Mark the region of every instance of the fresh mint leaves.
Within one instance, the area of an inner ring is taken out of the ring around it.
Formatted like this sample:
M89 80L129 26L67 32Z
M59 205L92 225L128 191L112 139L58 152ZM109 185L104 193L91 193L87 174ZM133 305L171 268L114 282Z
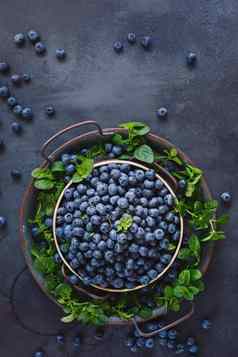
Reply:
M73 176L72 179L72 180L74 183L78 183L82 181L89 176L93 169L93 167L94 161L90 158L82 156L79 156L80 163L76 165L76 171Z
M116 228L118 232L127 232L128 230L131 226L133 222L133 220L132 216L128 214L124 214L119 221L119 223L118 223Z

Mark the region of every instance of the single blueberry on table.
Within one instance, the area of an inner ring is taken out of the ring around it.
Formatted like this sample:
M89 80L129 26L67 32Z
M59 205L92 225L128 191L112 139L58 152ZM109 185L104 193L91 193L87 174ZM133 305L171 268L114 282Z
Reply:
M131 44L135 44L136 42L136 34L132 32L130 33L128 33L127 37L127 41Z
M14 106L13 109L13 113L17 116L21 116L22 112L23 109L21 105L18 104Z
M48 117L51 117L55 115L55 108L51 105L49 105L45 108L45 112Z
M19 135L22 131L22 127L20 123L14 122L11 124L11 128L14 133Z
M4 62L0 62L0 73L4 73L3 74L7 73L10 69L10 67L8 63Z
M207 330L211 328L212 326L212 324L210 320L206 319L204 319L201 323L202 328L205 330Z
M38 32L34 30L29 30L27 34L27 36L31 43L35 44L36 42L40 40L40 36Z
M62 334L56 336L56 342L59 344L64 344L65 340L64 335L60 335Z
M73 341L73 345L74 349L79 350L79 349L81 345L81 340L80 335L79 337L78 335L74 337Z
M18 180L20 179L22 175L20 171L16 169L12 169L11 171L11 175L13 179Z
M186 58L186 61L188 66L191 67L195 66L197 61L197 56L194 52L190 52L190 54L189 52Z
M34 47L35 47L35 52L40 55L43 55L46 51L46 46L41 42L37 42Z
M168 114L168 112L167 108L163 107L162 107L158 109L156 113L157 113L157 117L160 119L166 119Z
M45 353L42 351L37 351L33 353L33 357L46 357Z
M188 350L190 354L195 355L197 355L199 348L198 350L198 345L196 344L192 344L194 345L189 346Z
M64 60L66 57L66 53L64 49L62 48L60 48L56 50L56 58L59 60Z
M29 83L31 80L31 75L26 73L25 72L22 76L22 78L25 83Z
M227 192L223 192L220 196L221 200L225 203L230 203L232 199L232 197L231 193Z
M13 74L11 77L11 81L14 85L18 85L17 86L21 84L22 80L22 77L18 74Z
M0 98L6 99L7 98L10 96L10 92L7 86L1 86L0 89Z
M23 109L21 114L24 119L26 119L31 120L33 117L33 113L32 108L28 107L27 107L23 108Z
M172 329L168 331L168 339L173 340L175 340L177 336L177 331L173 329Z
M120 41L116 41L115 43L114 41L113 48L116 53L121 53L123 50L123 45Z
M149 50L151 48L152 44L152 38L149 36L144 36L141 41L141 43L140 41L142 47L146 50Z
M196 342L194 338L192 337L188 337L186 341L186 345L189 346L191 346L195 344Z
M6 226L7 222L6 218L2 216L0 216L0 229L4 228Z
M9 97L7 103L8 101L8 105L11 109L12 108L17 105L17 101L16 97L12 96Z
M145 341L145 348L152 349L154 346L154 339L152 338L147 338Z

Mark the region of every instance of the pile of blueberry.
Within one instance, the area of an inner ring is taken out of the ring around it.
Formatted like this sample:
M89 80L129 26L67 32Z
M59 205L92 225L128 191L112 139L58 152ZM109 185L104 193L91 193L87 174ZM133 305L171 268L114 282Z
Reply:
M126 288L131 289L141 285L146 285L158 276L170 262L172 258L169 248L171 242L176 243L180 236L180 217L174 213L174 198L152 169L144 171L126 163L122 164L111 163L93 169L92 174L80 184L71 186L65 190L63 199L57 213L56 228L56 233L60 246L61 251L72 268L83 277L85 284L94 284L105 288L107 287L119 289ZM130 226L126 229L120 228L120 223L130 217ZM77 278L74 274L71 278L71 283L77 283Z

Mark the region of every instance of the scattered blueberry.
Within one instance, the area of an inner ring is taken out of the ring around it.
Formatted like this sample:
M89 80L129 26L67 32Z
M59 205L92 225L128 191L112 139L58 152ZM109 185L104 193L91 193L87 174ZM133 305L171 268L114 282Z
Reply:
M114 41L113 47L114 51L118 53L121 53L123 50L123 45L120 41L116 41L115 43Z
M80 336L75 336L73 340L73 345L74 349L78 350L80 348L81 344L81 340Z
M14 122L11 124L11 128L14 133L19 135L22 131L22 127L20 123Z
M1 216L0 217L0 229L4 228L6 225L7 221L5 217Z
M66 55L66 53L64 49L60 48L56 50L56 58L60 60L61 60L65 59Z
M65 340L64 335L57 335L56 338L56 342L59 344L64 344Z
M30 30L29 32L28 30L27 36L30 41L30 42L34 44L40 40L40 36L39 33L34 30Z
M197 61L197 57L195 53L191 52L187 55L186 59L187 65L191 67L195 66L195 65Z
M11 109L12 108L17 105L17 101L16 97L12 96L9 97L7 103L8 101L8 105Z
M205 330L207 330L211 328L212 326L212 324L210 320L206 319L204 319L201 323L202 328Z
M33 357L45 357L45 353L42 351L36 351L35 353L34 351Z
M145 50L149 50L150 49L152 44L152 40L150 36L144 36L141 41L141 45Z
M23 46L25 42L25 35L22 33L17 33L14 37L14 41L16 45L20 47L21 46Z
M21 116L22 112L23 109L21 105L18 104L14 106L13 109L13 113L18 116Z
M188 350L190 354L196 355L197 354L199 349L198 350L198 345L196 344L192 344L194 345L189 346Z
M45 108L45 112L47 116L51 117L55 115L55 108L51 105L50 105Z
M44 54L46 51L46 46L41 42L37 42L34 47L35 47L35 52L40 55Z
M167 118L168 112L166 108L164 107L162 107L158 109L157 112L157 116L159 119L163 119Z
M232 199L232 197L231 193L227 192L223 192L220 196L221 200L225 203L230 203Z
M129 33L128 32L127 39L130 44L132 44L136 43L136 34L134 33Z
M23 109L21 114L24 119L28 119L28 120L33 118L33 113L32 108L28 107L27 107L23 108Z
M27 83L29 83L31 80L31 75L26 73L25 72L22 76L23 81Z
M2 99L8 98L10 94L9 90L7 86L3 86L1 87L0 88L0 98L4 98Z
M22 175L20 171L16 169L12 169L14 170L11 170L11 175L13 179L18 180L20 179Z
M7 73L10 69L10 67L8 63L4 62L0 62L0 73L4 73L3 74Z

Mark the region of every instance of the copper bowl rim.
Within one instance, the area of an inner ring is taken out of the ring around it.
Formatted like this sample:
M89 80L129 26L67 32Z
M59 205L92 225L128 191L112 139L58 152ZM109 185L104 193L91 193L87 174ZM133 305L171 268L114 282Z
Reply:
M119 293L136 291L152 284L158 281L171 267L176 259L182 244L183 237L184 223L183 217L179 214L180 220L180 234L176 249L173 254L171 261L166 266L161 273L158 274L156 278L152 279L148 284L144 285L139 285L131 289L125 288L122 289L104 288L99 285L93 284L89 284L94 288L101 290L105 292ZM58 242L56 232L56 224L57 212L62 200L64 196L65 191L71 186L76 184L71 180L67 184L61 193L56 204L53 217L53 235L56 248L59 255L62 261L67 268L76 276L83 281L82 276L73 269L67 261L61 251ZM108 159L110 160L105 160L98 162L94 164L94 168L114 163L117 164L128 164L135 167L139 168L147 172L150 168L143 165L139 163L133 161L114 159ZM176 195L173 190L163 177L156 173L156 177L161 180L168 190L172 196L176 199Z

